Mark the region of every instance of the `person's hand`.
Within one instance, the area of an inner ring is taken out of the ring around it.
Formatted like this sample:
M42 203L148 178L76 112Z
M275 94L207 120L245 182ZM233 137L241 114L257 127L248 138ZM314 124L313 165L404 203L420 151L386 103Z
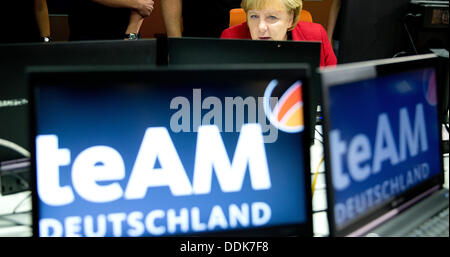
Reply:
M138 2L138 6L141 6L136 10L142 17L146 17L150 16L151 12L153 11L154 5L154 0L137 0Z

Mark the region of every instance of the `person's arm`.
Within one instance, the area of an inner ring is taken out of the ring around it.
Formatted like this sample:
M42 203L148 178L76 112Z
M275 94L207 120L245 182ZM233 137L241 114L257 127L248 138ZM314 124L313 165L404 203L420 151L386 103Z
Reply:
M144 18L136 11L135 10L131 10L131 13L129 23L126 31L125 34L135 33L138 34L141 26L143 22Z
M146 17L150 15L153 9L154 1L155 0L92 0L92 1L97 3L103 5L115 8L127 8L136 10L142 17Z
M165 25L166 31L168 37L181 37L182 35L182 0L161 0L161 4L163 19Z
M331 44L329 38L327 38L327 33L323 26L320 26L321 34L322 39L321 40L322 43L321 48L321 54L320 67L330 66L334 66L337 65L337 59L334 52Z
M50 37L50 24L48 10L47 4L46 0L34 0L34 5L35 15L41 38L42 37Z
M328 20L327 31L328 38L331 43L332 41L333 35L335 28L337 20L338 15L341 7L341 0L333 0L331 6Z

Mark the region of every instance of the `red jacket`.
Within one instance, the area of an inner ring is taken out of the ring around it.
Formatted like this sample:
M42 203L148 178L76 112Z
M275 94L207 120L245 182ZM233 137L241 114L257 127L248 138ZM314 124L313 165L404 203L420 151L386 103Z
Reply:
M322 43L321 50L320 67L333 65L337 65L337 60L330 43L325 30L322 25L316 23L306 22L298 22L297 26L292 30L292 39L295 41L318 41ZM243 23L224 30L221 35L221 38L240 39L251 39L251 35L248 27L246 22Z

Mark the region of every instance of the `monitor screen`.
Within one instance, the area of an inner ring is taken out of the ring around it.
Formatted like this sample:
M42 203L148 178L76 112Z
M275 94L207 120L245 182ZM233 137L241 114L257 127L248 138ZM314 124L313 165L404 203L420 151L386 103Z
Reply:
M239 235L255 234L312 236L308 148L305 139L301 99L302 87L309 83L305 68L250 69L162 69L137 72L62 73L32 74L31 80L33 91L36 184L35 197L35 232L40 236L155 236L219 234L229 232Z
M330 102L330 126L329 136L333 176L335 220L339 227L355 219L381 204L392 199L409 189L440 173L439 128L437 108L435 73L433 69L424 69L330 88L329 92Z
M419 186L434 180L441 175L440 128L438 117L436 71L431 64L429 67L413 67L409 70L396 71L392 69L389 74L379 74L347 83L339 83L328 88L326 94L327 138L331 188L330 201L335 229L340 230L365 218L387 204L392 208L405 201L405 192L411 192Z

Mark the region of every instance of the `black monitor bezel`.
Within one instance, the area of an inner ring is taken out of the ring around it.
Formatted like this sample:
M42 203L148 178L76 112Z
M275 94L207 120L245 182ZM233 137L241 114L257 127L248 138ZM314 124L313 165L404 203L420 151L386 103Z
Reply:
M1 118L9 121L2 124L3 129L0 129L0 137L4 138L17 144L29 151L31 147L27 137L28 133L28 117L26 117L28 110L28 91L26 83L25 71L28 66L63 65L115 65L119 66L130 65L156 66L157 48L157 39L143 39L139 40L100 40L59 42L41 43L43 42L27 43L16 43L0 44L0 76L3 78L0 81L0 100L13 100L21 104L13 106L10 112L6 112L6 118L3 114L7 110L1 107L0 114ZM8 161L22 158L22 155L15 151L0 146L0 161Z
M318 41L283 41L240 39L207 38L201 37L169 37L167 38L157 38L157 44L158 54L157 61L158 65L166 65L170 66L187 65L230 64L255 64L259 63L270 64L295 63L308 63L311 68L311 86L307 97L310 98L311 110L316 110L320 102L321 89L320 84L320 76L315 70L320 67L320 63L322 42ZM312 126L310 131L312 140L310 145L314 144L314 126ZM316 116L310 116L310 123L315 125L316 121Z
M217 64L243 64L266 63L297 63L305 61L294 59L289 59L301 53L317 54L317 62L313 64L320 67L320 59L321 41L280 41L262 40L240 39L233 39L190 37L170 37L168 38L158 38L158 45L162 51L166 51L168 58L162 62L157 64L164 65L194 65ZM289 58L283 58L278 56L277 49L283 50L288 47ZM281 61L270 60L275 57ZM254 59L257 55L261 59ZM251 56L247 56L250 52Z
M428 180L404 192L397 196L392 200L384 203L348 224L344 224L342 228L338 228L334 222L334 196L331 167L329 138L328 131L330 131L330 123L329 119L330 107L328 96L329 90L332 87L379 77L425 68L435 68L437 83L441 83L439 70L437 64L437 57L433 54L424 55L386 59L342 65L334 69L326 69L321 71L322 83L322 98L324 117L324 145L327 192L328 211L327 213L330 236L335 237L348 236L371 221L409 201L420 194L424 193L435 188L441 188L444 182L442 133L438 130L440 149L440 162L441 172ZM344 72L338 82L333 82L329 77L338 75ZM438 107L441 98L438 95ZM437 116L441 116L440 111ZM439 122L441 117L437 117ZM368 69L369 72L365 73Z
M109 81L120 82L143 82L152 80L152 75L157 74L161 76L159 80L164 81L164 78L169 78L180 81L187 79L176 76L171 76L171 73L182 72L194 76L195 72L206 72L212 76L219 73L223 74L230 71L243 73L251 71L268 72L284 72L297 75L303 79L303 94L308 93L310 74L309 65L303 64L285 64L269 65L259 64L257 65L200 65L182 66L174 68L168 67L150 67L134 66L114 67L110 66L48 67L30 67L27 72L28 76L28 87L30 98L30 115L31 125L30 142L32 142L31 157L31 167L32 211L33 237L39 237L39 231L38 227L39 217L39 208L37 190L35 153L36 155L35 140L35 136L37 135L35 101L36 101L34 91L39 84L45 82L55 83L69 81L73 82L75 81L84 82L88 77L90 82L94 81L103 82ZM184 235L177 235L182 237L191 236L243 237L252 236L288 236L313 237L312 200L310 174L310 148L309 144L305 144L303 149L305 164L305 168L308 172L305 175L306 199L306 214L307 220L302 224L297 224L278 226L273 226L265 228L254 228L242 230L234 230ZM309 116L309 98L304 98L305 129L309 129L309 123L306 121ZM307 133L303 133L304 140L309 140L310 135Z

